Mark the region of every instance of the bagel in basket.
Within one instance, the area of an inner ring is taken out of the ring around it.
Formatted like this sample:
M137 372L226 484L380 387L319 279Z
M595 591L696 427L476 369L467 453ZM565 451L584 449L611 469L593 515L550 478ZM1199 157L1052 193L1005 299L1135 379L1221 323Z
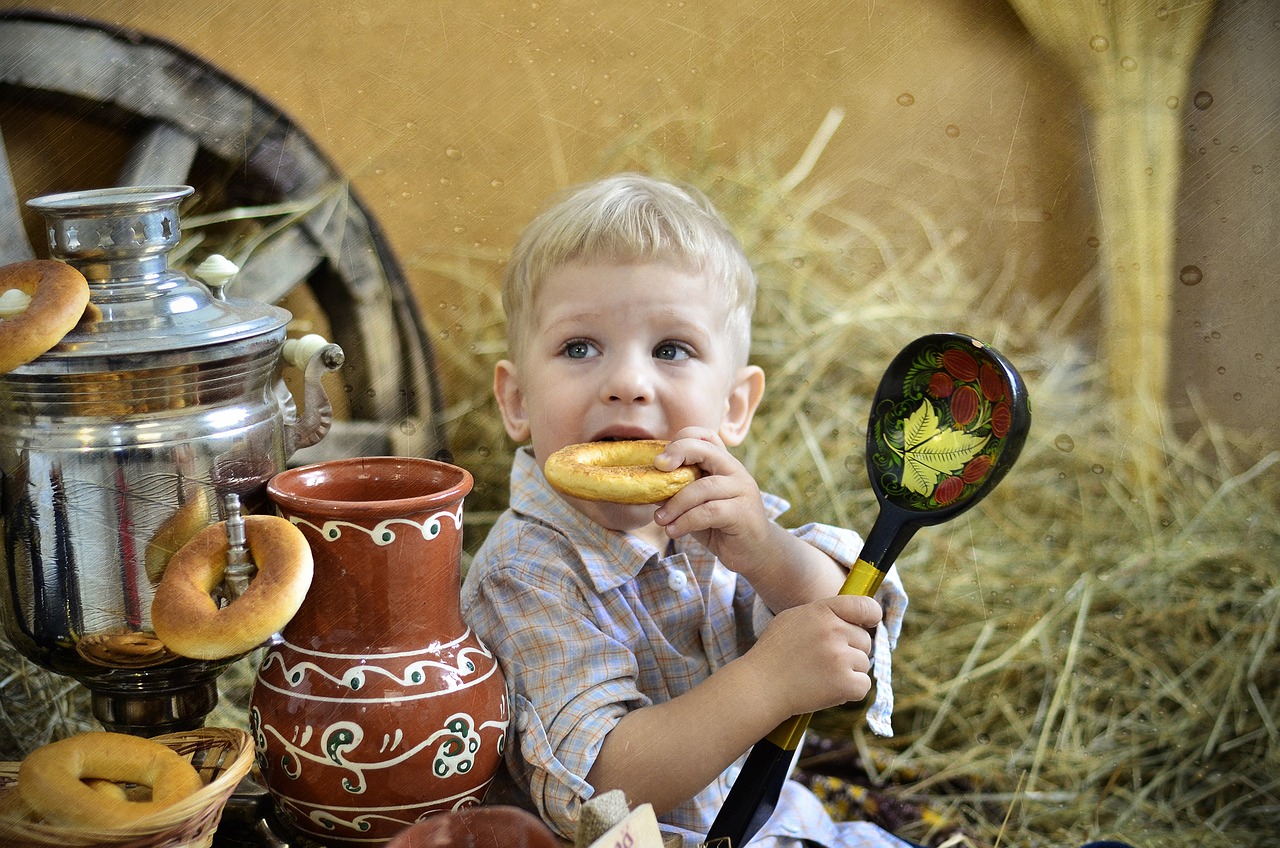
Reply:
M551 485L563 494L586 500L627 504L652 504L667 500L695 479L699 474L693 466L682 466L670 471L662 471L654 466L654 460L670 443L665 440L650 439L593 442L567 446L552 453L544 464L544 474Z
M191 763L172 749L157 741L115 732L86 732L42 746L29 754L19 766L17 786L21 799L38 819L49 823L90 828L111 829L127 827L189 797L204 786L203 780ZM136 785L150 787L150 800L129 800L122 785Z
M157 637L172 651L188 658L210 660L226 658L252 650L285 626L299 608L311 584L313 572L312 552L302 532L286 519L271 515L248 515L244 520L249 553L257 569L245 593L220 609L211 594L222 583L227 564L228 539L225 521L206 526L170 558L153 599L152 625Z

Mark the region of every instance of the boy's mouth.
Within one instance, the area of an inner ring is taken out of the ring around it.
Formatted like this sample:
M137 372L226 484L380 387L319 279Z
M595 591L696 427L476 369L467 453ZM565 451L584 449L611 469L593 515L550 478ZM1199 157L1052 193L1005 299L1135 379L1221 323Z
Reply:
M612 430L606 431L595 436L590 441L599 442L625 441L654 439L654 436L645 431L637 429L627 429L625 430Z

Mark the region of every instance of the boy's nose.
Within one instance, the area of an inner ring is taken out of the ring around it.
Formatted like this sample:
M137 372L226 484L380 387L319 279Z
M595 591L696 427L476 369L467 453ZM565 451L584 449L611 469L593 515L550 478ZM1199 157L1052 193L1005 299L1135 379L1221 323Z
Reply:
M610 370L602 386L604 399L611 403L645 403L653 399L653 388L651 379L643 366L628 359L619 361Z

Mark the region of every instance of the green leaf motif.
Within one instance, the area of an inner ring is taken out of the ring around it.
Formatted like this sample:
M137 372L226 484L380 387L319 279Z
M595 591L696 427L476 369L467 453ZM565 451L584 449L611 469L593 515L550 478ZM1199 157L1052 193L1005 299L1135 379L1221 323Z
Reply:
M905 488L924 497L931 495L942 477L955 474L986 445L990 435L978 435L956 429L940 427L938 414L930 401L924 400L904 423L902 449L889 442L890 449L904 460L902 483Z

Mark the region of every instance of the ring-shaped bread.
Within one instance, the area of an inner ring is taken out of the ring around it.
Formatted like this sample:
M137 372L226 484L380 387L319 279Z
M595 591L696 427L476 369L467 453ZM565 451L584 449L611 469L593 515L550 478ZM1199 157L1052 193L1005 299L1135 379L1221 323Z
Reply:
M243 594L221 609L210 594L222 583L227 564L228 541L225 521L209 525L190 539L168 562L152 603L152 625L157 637L173 652L194 659L212 660L226 658L252 650L283 628L298 610L310 586L313 573L313 555L303 533L286 519L271 515L251 515L244 518L249 553L258 570Z
M667 500L695 479L699 474L693 466L682 466L671 471L661 471L654 466L654 460L668 445L669 441L652 439L594 442L567 446L552 453L544 464L544 473L549 483L561 493L580 499L623 504L652 504Z
M27 260L0 267L0 294L13 290L21 291L31 299L23 312L0 320L0 373L6 373L39 357L57 345L78 323L89 305L90 290L85 277L76 269L62 262L50 260Z
M196 769L177 752L157 741L115 732L91 731L47 744L31 752L20 764L17 785L22 801L41 819L48 823L106 830L127 827L189 797L204 785ZM151 787L151 800L130 801L124 793L95 786L97 781L108 781L113 784L134 784Z

